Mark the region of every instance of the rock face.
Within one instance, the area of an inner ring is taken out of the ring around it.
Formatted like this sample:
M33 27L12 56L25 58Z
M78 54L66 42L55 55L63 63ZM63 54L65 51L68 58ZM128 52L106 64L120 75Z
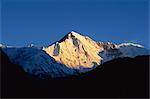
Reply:
M64 37L64 38L48 47L43 49L44 50L58 62L64 64L69 67L76 69L82 68L91 68L95 65L99 65L100 63L101 57L97 54L99 54L99 52L103 50L103 47L100 46L95 42L91 39L87 37L85 37L75 32L71 32Z

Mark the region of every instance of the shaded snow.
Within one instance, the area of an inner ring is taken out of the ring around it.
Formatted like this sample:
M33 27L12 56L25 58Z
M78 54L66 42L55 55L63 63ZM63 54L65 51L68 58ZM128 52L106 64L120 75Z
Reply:
M54 50L53 55L55 56L59 55L60 47L60 46L57 42L54 47Z
M103 63L117 58L122 57L129 57L133 58L137 56L146 55L148 55L149 54L147 49L144 49L141 45L137 45L136 43L136 45L132 44L120 44L122 45L118 45L116 48L112 49L105 50L99 53L99 54L102 58L103 59L102 62Z
M77 72L73 69L69 68L62 64L57 63L54 59L55 58L53 58L47 54L46 53L45 51L35 48L28 47L25 47L21 48L4 48L2 49L8 56L12 62L19 65L27 72L31 74L39 76L44 75L46 76L47 75L51 77L61 77L69 75L75 75L76 73Z
M79 47L78 39L77 38L73 38L73 42L74 46Z

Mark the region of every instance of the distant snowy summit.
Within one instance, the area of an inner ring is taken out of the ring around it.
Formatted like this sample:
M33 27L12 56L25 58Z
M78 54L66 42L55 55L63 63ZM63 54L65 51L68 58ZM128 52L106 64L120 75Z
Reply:
M13 63L20 65L24 70L26 72L30 74L35 75L41 78L48 77L63 77L71 75L78 75L78 74L92 70L98 66L103 63L117 58L124 57L131 57L133 58L140 55L147 55L149 54L147 49L146 49L142 46L138 44L128 43L118 44L114 44L110 42L105 43L103 42L97 42L86 36L83 36L76 32L72 31L66 35L60 40L56 42L45 48L35 46L32 44L26 47L9 47L2 45L0 45L2 49L7 55Z

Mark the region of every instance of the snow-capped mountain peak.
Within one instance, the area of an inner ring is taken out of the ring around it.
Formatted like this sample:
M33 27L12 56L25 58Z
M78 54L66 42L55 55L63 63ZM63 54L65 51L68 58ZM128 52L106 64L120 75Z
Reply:
M82 36L78 33L74 31L70 31L72 32L67 33L63 38L58 41L56 41L60 43L68 39L79 38ZM57 42L55 42L55 43L56 43Z
M84 41L85 37L87 39L93 40L89 38L89 37L81 35L80 33L74 31L70 31L72 32L67 33L63 38L56 42L60 43L68 39L76 39L82 41Z
M114 44L110 42L105 42L107 43L101 42L97 42L86 36L84 36L74 31L71 31L73 32L69 32L65 37L64 36L61 40L54 44L43 49L48 54L51 56L58 62L66 65L67 67L72 68L78 69L82 67L87 68L91 68L94 66L100 65L102 61L102 63L116 58L123 57L134 57L138 55L143 55L147 54L147 52L144 48L144 47L138 44L130 43Z
M82 67L87 68L91 68L96 65L95 64L99 65L100 63L101 57L98 55L99 51L103 50L104 49L99 46L98 46L96 42L89 38L81 35L78 33L73 31L69 33L59 41L56 43L48 47L43 49L44 50L58 62L64 64L69 67L72 68L78 69Z

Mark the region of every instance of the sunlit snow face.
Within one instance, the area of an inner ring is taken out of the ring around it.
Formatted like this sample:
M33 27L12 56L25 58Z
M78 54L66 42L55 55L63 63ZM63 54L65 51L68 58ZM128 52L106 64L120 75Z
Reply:
M62 39L60 43L58 40L57 44L54 44L50 46L49 47L44 49L44 50L58 62L64 64L69 67L72 68L79 69L81 67L87 68L91 68L97 64L98 65L100 64L101 59L99 55L97 54L103 49L99 46L98 46L96 42L89 38L81 35L75 32L71 32L66 36ZM94 61L96 64L93 64Z

